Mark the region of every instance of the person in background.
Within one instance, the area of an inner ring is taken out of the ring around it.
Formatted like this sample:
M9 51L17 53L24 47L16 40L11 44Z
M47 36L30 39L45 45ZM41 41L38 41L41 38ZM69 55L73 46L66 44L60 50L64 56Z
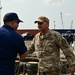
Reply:
M0 75L15 75L14 69L15 63L15 61L17 54L18 53L20 57L20 61L21 60L25 59L26 55L26 53L27 49L24 43L24 41L21 35L19 35L16 31L18 27L20 22L24 22L20 20L17 14L13 12L8 12L10 13L6 13L3 18L4 25L0 28Z
M38 27L38 28L40 31L41 32L37 33L31 43L30 47L28 49L27 54L33 54L31 53L35 52L39 61L39 65L38 69L39 75L60 75L60 49L61 49L66 57L67 61L68 60L70 67L70 71L73 73L75 70L74 65L75 67L75 57L73 53L71 52L70 47L65 38L58 32L51 30L49 30L49 20L48 18L44 16L41 16L38 18L39 19L34 22L37 23Z
M66 32L67 36L66 34L66 39L69 44L73 44L74 39L73 38L73 33L72 35L71 31L68 31Z

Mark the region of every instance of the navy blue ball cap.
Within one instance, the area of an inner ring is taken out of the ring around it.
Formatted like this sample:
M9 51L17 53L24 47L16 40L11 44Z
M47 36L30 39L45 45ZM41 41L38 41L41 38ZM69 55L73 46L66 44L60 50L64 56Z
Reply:
M10 21L17 20L19 22L23 22L23 21L19 19L18 15L15 13L12 12L10 13L5 14L5 15L3 19L4 22L9 22Z

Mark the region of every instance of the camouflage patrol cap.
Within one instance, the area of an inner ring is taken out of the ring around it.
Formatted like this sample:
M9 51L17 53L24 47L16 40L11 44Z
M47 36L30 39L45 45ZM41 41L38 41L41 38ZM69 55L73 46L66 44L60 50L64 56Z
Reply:
M41 22L45 22L49 23L49 19L48 18L44 16L41 16L37 19L39 20L37 20L33 23Z

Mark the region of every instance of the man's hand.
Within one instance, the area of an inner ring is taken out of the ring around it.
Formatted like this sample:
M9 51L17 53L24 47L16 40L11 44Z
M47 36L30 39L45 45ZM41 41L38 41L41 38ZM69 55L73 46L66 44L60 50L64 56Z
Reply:
M70 71L71 75L74 75L75 69L75 68L70 68Z

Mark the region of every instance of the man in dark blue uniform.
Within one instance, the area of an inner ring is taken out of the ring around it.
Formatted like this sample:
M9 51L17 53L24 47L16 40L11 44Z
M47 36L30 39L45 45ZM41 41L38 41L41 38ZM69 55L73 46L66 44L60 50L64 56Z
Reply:
M21 60L25 59L26 55L27 48L26 47L24 43L24 41L22 37L23 36L21 36L17 33L15 32L17 29L20 22L24 22L22 21L21 21L16 13L12 12L5 14L4 18L3 19L4 24L0 29L0 75L15 75L14 70L15 61L17 54L18 53L19 53L20 59Z

